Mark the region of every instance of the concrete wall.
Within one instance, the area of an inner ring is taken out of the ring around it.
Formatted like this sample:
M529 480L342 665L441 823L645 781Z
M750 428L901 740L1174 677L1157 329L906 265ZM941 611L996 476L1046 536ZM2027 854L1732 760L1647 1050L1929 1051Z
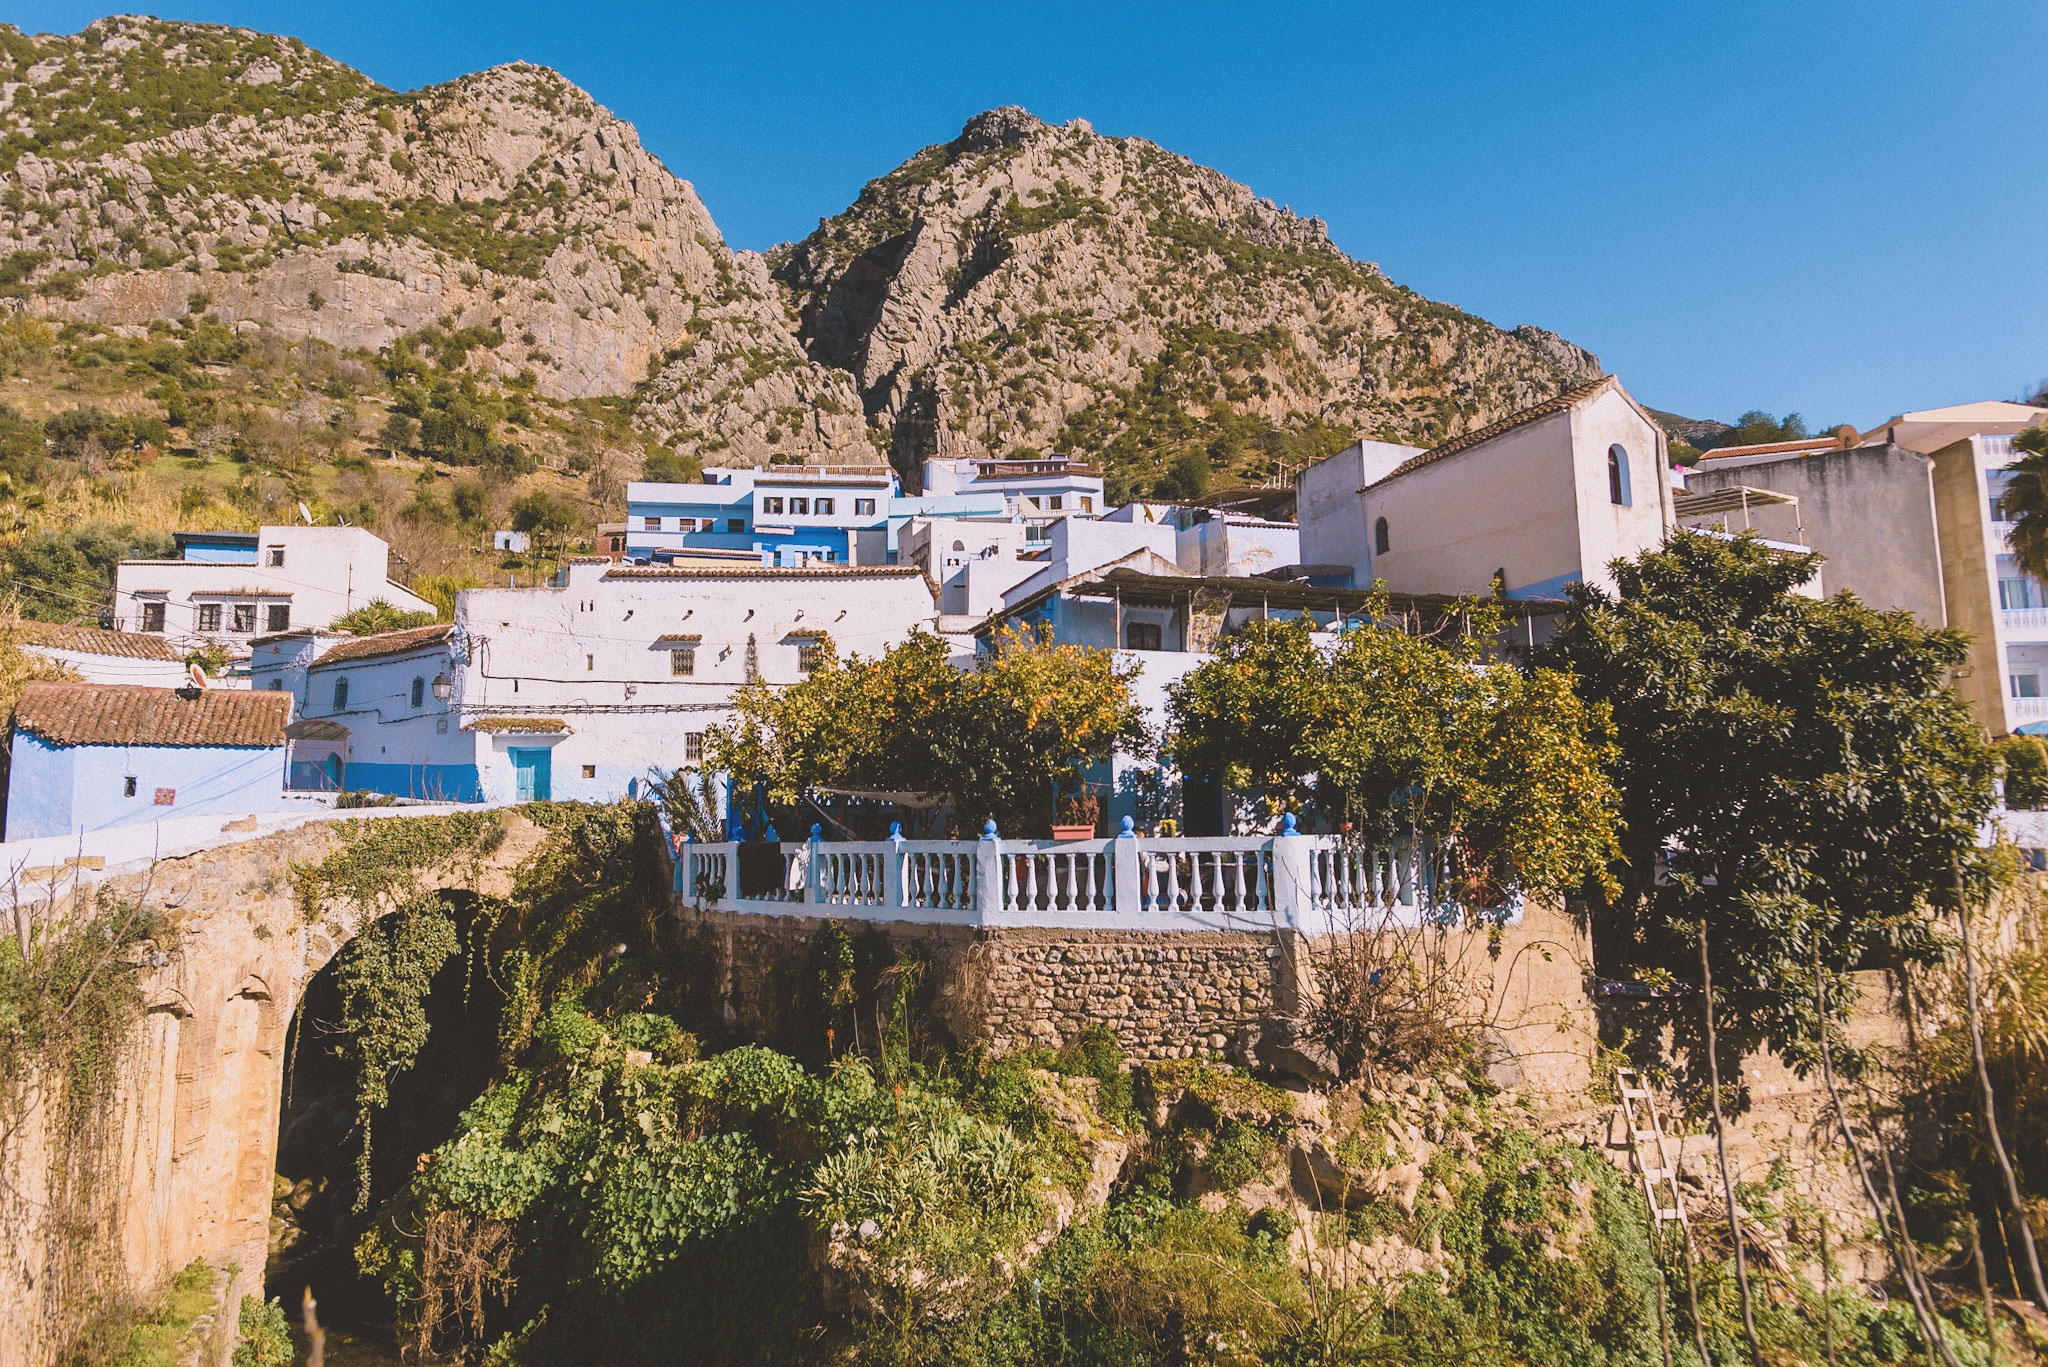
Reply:
M1422 452L1420 448L1381 442L1359 442L1302 471L1295 487L1301 563L1365 566L1370 562L1370 537L1360 493L1365 487L1384 478L1403 461Z
M1688 490L1695 492L1746 486L1797 496L1799 507L1769 506L1753 510L1747 524L1764 538L1807 545L1827 557L1821 572L1828 591L1848 590L1879 610L1907 609L1931 627L1948 624L1932 460L1902 446L1880 445L1725 468L1708 459L1688 474ZM1726 531L1740 532L1746 523L1739 512L1725 520Z
M112 745L55 746L33 733L16 730L12 740L5 831L10 841L101 830L182 816L279 811L293 806L283 795L285 748ZM126 779L135 778L135 795L125 796ZM160 790L171 799L159 804Z
M1299 528L1295 524L1227 517L1219 513L1205 521L1182 527L1176 537L1177 564L1185 573L1213 577L1246 577L1302 562Z
M1970 637L1969 663L1954 681L1980 723L1995 736L2011 730L2007 717L2004 655L2000 642L1995 563L1997 537L1990 522L1986 482L1972 443L1966 439L1935 452L1933 477L1947 624Z

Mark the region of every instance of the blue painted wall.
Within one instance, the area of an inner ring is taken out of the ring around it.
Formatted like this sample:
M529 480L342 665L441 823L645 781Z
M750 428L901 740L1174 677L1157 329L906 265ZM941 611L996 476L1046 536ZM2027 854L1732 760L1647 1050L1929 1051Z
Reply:
M433 801L474 802L482 800L477 767L472 764L410 764L367 761L351 761L345 765L342 787L350 791L365 791Z
M291 806L283 794L285 748L139 746L54 746L34 734L17 730L12 739L6 834L10 840L95 831L175 817L213 814L232 815L281 810ZM160 806L154 800L159 788L174 790L174 801ZM124 796L125 778L136 777L136 795Z

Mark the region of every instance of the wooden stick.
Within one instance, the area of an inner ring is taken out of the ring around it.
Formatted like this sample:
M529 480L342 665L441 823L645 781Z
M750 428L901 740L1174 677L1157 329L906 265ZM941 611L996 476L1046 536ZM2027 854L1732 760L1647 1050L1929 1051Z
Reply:
M1706 924L1703 919L1698 925L1698 943L1702 975L1705 1026L1718 1156L1727 1207L1727 1216L1732 1242L1746 1338L1752 1364L1762 1362L1753 1313L1752 1300L1740 1227L1740 1219L1725 1139L1726 1124L1720 1092L1713 996Z

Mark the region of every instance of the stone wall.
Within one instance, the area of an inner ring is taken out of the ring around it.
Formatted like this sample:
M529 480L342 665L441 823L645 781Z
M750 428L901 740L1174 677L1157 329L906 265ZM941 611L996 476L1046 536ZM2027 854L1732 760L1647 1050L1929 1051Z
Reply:
M938 1015L957 1038L1002 1050L1069 1043L1091 1024L1110 1025L1129 1054L1140 1059L1222 1055L1244 1059L1263 1023L1300 1013L1334 947L1285 932L1176 932L960 927L890 922L875 924L898 948L920 943L930 958ZM1502 1070L1519 1087L1582 1095L1596 1046L1592 1006L1585 984L1591 954L1582 931L1556 908L1536 905L1494 941L1484 934L1448 936L1443 953L1458 1016L1487 1034ZM704 939L729 1027L754 1038L775 1039L790 1026L810 939L821 925L820 918L699 910L678 899L677 917Z
M108 880L107 895L162 907L179 934L176 950L142 978L145 1013L129 1039L106 1114L92 1139L92 1180L62 1199L64 1150L42 1106L0 1152L0 1216L6 1237L0 1264L0 1367L40 1367L77 1327L69 1316L98 1297L149 1294L195 1258L237 1271L224 1285L219 1362L232 1347L235 1308L243 1294L260 1294L263 1283L287 1029L307 983L358 929L359 912L346 905L323 905L309 921L297 901L292 864L318 861L339 846L353 822L333 820L160 862L147 872ZM485 868L477 892L509 893L509 869L538 843L540 829L513 817L507 839ZM73 914L91 890L57 887L33 907L39 919ZM422 886L447 886L454 880L428 876Z

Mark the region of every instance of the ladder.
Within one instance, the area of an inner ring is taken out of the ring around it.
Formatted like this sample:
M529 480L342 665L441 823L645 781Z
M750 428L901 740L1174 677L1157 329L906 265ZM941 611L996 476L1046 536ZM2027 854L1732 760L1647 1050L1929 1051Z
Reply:
M1689 1221L1677 1179L1677 1171L1668 1149L1655 1099L1637 1069L1617 1068L1614 1077L1621 1118L1626 1129L1630 1154L1644 1191L1653 1223L1659 1230L1666 1223L1676 1221L1689 1238Z

